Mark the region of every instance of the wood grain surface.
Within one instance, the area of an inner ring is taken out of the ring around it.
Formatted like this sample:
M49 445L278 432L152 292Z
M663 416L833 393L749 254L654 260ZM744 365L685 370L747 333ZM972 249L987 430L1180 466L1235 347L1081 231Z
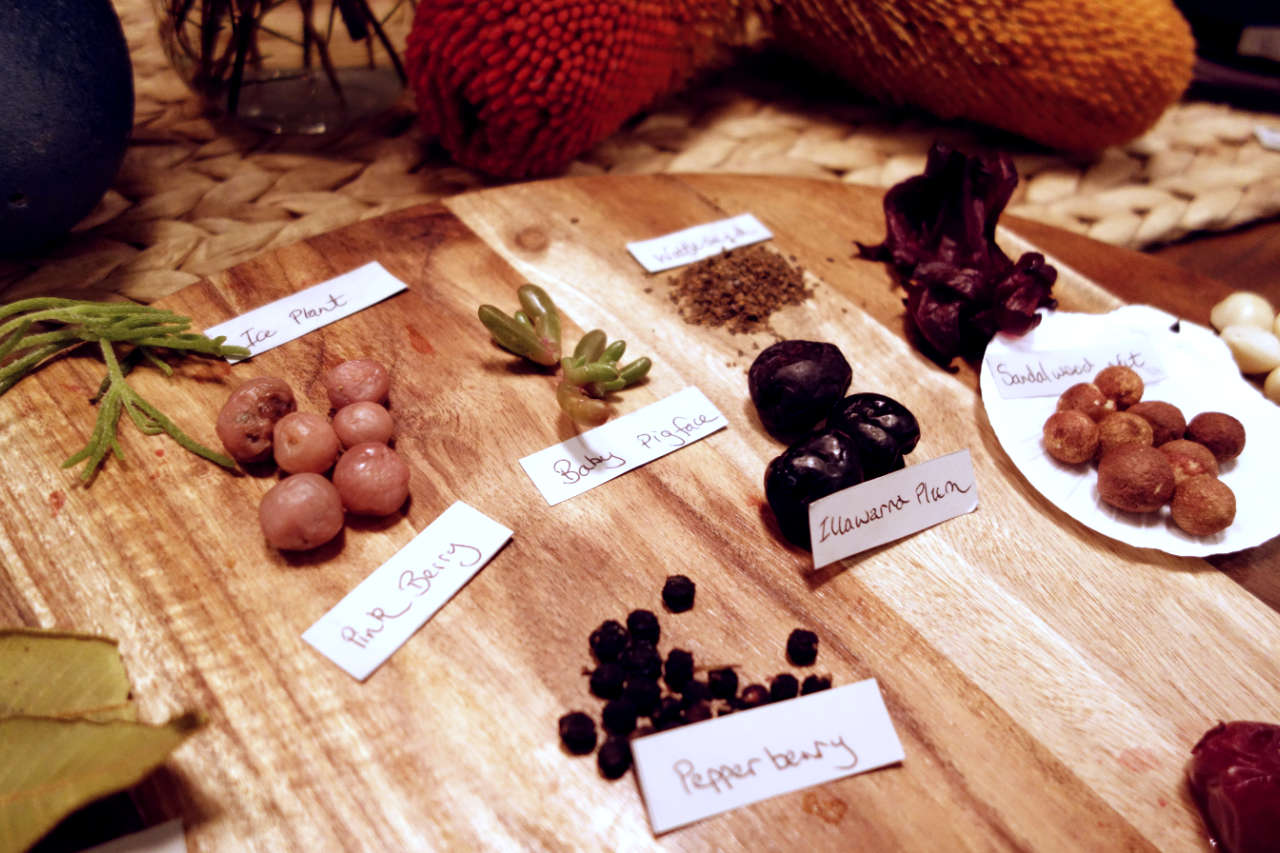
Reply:
M172 380L139 371L134 386L203 441L214 443L213 418L234 382L263 373L287 377L305 410L326 410L320 372L346 357L373 356L391 367L399 449L413 466L410 504L388 520L351 524L337 542L307 556L282 556L263 543L256 508L273 475L230 475L157 438L122 427L125 462L112 461L89 489L58 464L88 438L101 365L88 356L61 359L1 398L0 622L94 631L118 637L146 719L194 708L210 722L134 793L146 823L182 816L191 850L646 849L1207 850L1206 835L1182 779L1191 745L1219 719L1280 720L1280 612L1274 543L1214 565L1107 541L1059 511L1019 476L987 424L970 365L948 374L904 341L900 295L881 266L852 258L854 241L878 241L884 232L878 190L794 179L671 175L546 181L479 192L361 223L257 258L163 301L207 326L375 259L408 284L411 291L229 370L191 363ZM771 335L741 336L681 322L670 303L667 275L646 276L625 252L624 243L749 210L777 234L771 244L814 276L815 297L774 317L777 335L835 341L854 364L854 389L888 392L917 412L924 431L913 461L969 448L982 494L980 510L819 572L775 536L763 502L762 469L782 449L759 428L745 393L745 370ZM555 720L568 709L599 710L587 689L588 632L638 606L662 613L663 651L683 646L702 664L733 664L755 681L789 669L782 647L795 626L820 635L819 670L840 684L875 676L906 751L903 764L770 800L654 838L632 776L611 784L559 747ZM554 406L552 381L495 349L474 317L477 304L513 305L515 288L529 280L545 286L568 319L566 337L599 326L655 360L650 381L621 395L623 413L696 384L732 422L730 428L556 507L547 507L516 460L573 434ZM455 500L464 500L516 531L510 544L367 682L359 684L301 642L299 634ZM1207 281L1136 254L1067 238L1055 255L1056 232L1013 224L1004 240L1045 249L1063 272L1056 292L1064 309L1101 312L1129 300L1191 306ZM693 612L663 615L658 592L670 573L688 573L699 585Z

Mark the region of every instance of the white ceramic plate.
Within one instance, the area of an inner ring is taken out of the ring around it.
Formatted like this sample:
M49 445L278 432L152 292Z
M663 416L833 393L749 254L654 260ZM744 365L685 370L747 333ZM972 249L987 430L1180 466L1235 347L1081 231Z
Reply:
M1018 339L999 334L988 347L980 377L981 397L999 443L1031 484L1064 512L1097 532L1134 546L1153 548L1179 556L1204 556L1254 547L1280 534L1280 516L1273 502L1276 484L1280 482L1280 454L1272 444L1280 435L1280 407L1268 400L1241 376L1227 347L1211 329L1182 321L1177 332L1170 329L1178 318L1150 306L1127 306L1105 315L1046 312L1038 328ZM1246 428L1246 446L1240 457L1223 466L1219 476L1235 493L1238 511L1233 525L1213 536L1195 537L1182 532L1171 520L1167 506L1158 513L1129 514L1101 503L1096 486L1096 466L1069 466L1056 462L1042 450L1042 424L1055 409L1057 396L1002 398L987 363L1006 354L1086 348L1131 335L1144 335L1163 360L1165 378L1146 384L1143 400L1164 400L1180 407L1187 419L1202 411L1222 411L1236 416Z

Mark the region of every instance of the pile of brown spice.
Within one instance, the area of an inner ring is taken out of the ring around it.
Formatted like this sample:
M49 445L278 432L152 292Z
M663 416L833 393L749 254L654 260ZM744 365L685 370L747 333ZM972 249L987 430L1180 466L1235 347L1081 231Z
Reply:
M717 327L727 325L730 333L750 333L768 329L769 316L784 305L799 304L814 292L805 285L803 271L777 253L758 244L723 252L690 265L670 279L673 289L670 297L682 319L693 324Z

